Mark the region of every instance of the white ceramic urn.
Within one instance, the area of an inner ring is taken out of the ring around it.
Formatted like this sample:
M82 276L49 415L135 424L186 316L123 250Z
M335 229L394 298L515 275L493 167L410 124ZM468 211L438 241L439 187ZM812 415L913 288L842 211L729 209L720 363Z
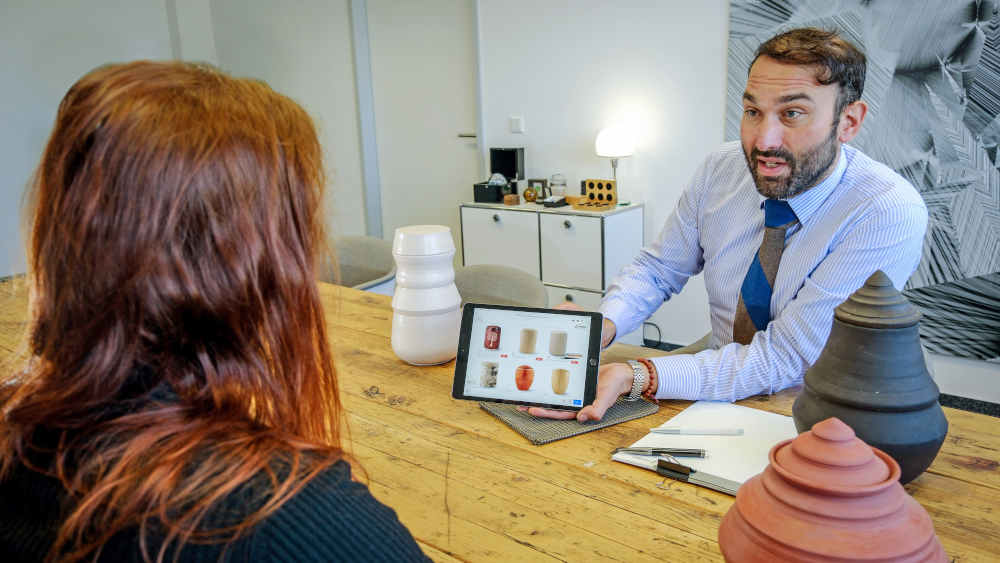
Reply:
M456 250L449 227L437 225L414 225L396 228L393 244L393 254L397 269L392 303L393 311L391 342L394 353L405 362L416 365L430 365L444 363L456 357L461 319L461 298L454 283L454 272L452 261Z

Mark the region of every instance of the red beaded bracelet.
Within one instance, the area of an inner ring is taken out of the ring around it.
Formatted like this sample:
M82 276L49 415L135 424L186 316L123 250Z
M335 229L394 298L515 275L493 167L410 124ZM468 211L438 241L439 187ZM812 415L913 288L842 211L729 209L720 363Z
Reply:
M647 387L641 395L652 401L655 401L655 395L658 388L657 383L655 367L649 359L643 358L637 358L637 361L644 365L649 373L649 382Z

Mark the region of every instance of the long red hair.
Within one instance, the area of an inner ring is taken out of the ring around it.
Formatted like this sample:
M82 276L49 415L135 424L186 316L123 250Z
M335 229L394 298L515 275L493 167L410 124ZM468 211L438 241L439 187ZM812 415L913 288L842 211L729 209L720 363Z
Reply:
M320 214L324 182L320 148L312 122L300 106L258 81L233 78L203 64L143 62L98 67L74 84L60 104L55 125L30 189L29 260L32 295L29 341L33 359L25 370L0 379L0 479L19 462L58 477L74 500L48 558L70 561L93 557L113 534L138 525L144 558L151 558L148 530L154 527L166 535L155 557L162 559L169 545L231 540L276 510L316 474L340 458L338 392L315 276L324 234ZM270 483L269 494L243 521L223 529L205 529L205 517L212 505L261 475ZM57 437L48 467L33 466L39 446L32 439L43 432ZM158 401L151 390L166 387L177 397Z

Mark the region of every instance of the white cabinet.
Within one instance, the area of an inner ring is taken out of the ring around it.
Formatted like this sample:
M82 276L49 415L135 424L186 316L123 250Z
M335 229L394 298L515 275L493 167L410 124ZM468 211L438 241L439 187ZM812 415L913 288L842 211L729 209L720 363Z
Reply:
M607 287L620 270L638 254L643 242L643 209L641 204L631 204L603 212L577 211L569 207L547 208L531 203L510 206L484 203L467 203L460 206L463 253L463 264L500 264L515 267L539 277L546 286L550 307L562 302L568 298L587 309L596 310ZM642 345L642 330L637 330L619 340L632 344Z
M464 265L489 264L501 264L518 268L540 278L538 223L536 214L503 209L476 208L461 206L461 220L463 255Z

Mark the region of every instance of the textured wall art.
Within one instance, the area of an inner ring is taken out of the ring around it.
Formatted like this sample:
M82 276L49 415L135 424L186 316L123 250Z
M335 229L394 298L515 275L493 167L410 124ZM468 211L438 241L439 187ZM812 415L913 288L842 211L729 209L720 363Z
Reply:
M926 346L933 352L986 360L1000 360L1000 176L998 152L1000 137L1000 14L996 0L731 0L727 93L726 140L739 139L742 96L749 64L759 43L783 30L807 26L836 29L866 52L868 68L863 98L870 108L861 132L852 144L907 178L922 194L930 215L922 262L906 286L905 295L922 310L921 335Z

